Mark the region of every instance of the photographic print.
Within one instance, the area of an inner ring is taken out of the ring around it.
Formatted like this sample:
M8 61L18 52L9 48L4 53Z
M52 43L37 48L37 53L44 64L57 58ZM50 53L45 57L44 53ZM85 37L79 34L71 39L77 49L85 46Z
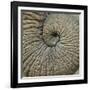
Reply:
M33 11L27 10L29 11L21 11L21 22L22 30L21 28L22 34L22 76L30 77L31 76L43 76L60 75L71 75L76 73L79 69L79 14L67 13L63 12L59 13L53 12L47 12Z
M12 47L14 47L13 51L12 52L14 56L12 57L11 64L13 64L11 68L11 87L24 87L37 86L58 85L62 85L63 83L68 84L73 84L86 83L87 81L87 6L83 6L75 5L51 4L40 3L24 2L12 2L11 4L12 18L11 23L12 21L12 27L11 25L12 30L12 34L11 34L13 38L11 43L13 43ZM85 50L83 49L86 48Z

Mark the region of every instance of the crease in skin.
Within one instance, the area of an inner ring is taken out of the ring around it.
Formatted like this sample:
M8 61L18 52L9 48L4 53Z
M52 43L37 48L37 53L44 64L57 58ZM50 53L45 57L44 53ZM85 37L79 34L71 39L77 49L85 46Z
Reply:
M21 16L22 16L21 20L22 32L22 69L22 76L27 77L43 76L60 75L71 75L80 73L79 72L79 14L59 13L52 12L34 11L29 11L22 10ZM78 70L78 73L77 72Z

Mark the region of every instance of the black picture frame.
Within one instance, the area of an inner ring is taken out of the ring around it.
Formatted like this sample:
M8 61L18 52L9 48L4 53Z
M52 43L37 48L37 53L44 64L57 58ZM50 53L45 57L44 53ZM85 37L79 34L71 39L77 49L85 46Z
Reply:
M75 5L59 4L55 4L43 3L27 2L20 2L14 1L12 2L11 3L11 86L12 88L25 87L29 87L44 86L60 85L76 84L80 84L87 83L88 81L88 77L87 66L88 68L87 63L87 54L88 56L87 49L87 25L88 25L87 20L87 15L88 9L87 11L87 6L81 5ZM84 40L83 38L84 42L84 55L83 53L84 57L83 55L84 61L84 77L83 79L73 80L56 81L52 81L40 82L22 83L18 83L18 8L19 6L26 7L37 7L42 8L40 7L47 8L62 9L71 9L80 10L84 11Z

